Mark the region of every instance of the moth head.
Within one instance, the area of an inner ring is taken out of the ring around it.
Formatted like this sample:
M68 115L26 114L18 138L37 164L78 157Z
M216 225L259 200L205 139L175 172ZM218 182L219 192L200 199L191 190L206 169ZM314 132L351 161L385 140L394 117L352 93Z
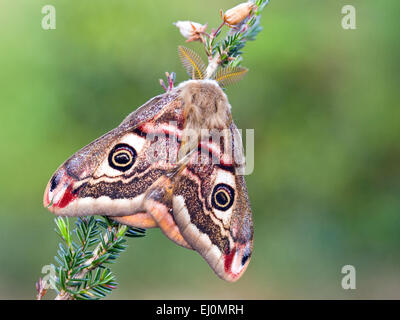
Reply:
M243 67L233 66L221 67L216 71L209 71L213 68L206 68L206 66L198 54L192 50L182 46L178 46L178 52L179 56L184 68L191 79L205 80L210 79L214 79L221 87L225 87L229 85L237 82L241 80L244 76L247 73L248 69Z

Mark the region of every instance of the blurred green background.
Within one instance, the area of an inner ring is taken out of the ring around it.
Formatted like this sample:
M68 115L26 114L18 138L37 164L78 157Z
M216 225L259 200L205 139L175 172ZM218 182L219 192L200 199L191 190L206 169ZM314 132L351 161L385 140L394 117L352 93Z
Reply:
M370 0L285 1L271 0L262 17L263 30L256 41L246 45L243 64L251 70L243 81L227 90L238 128L255 128L255 170L246 180L252 205L255 227L254 254L248 270L237 283L231 284L220 280L197 253L179 247L165 238L159 230L149 230L146 238L129 240L129 247L113 268L120 286L109 297L116 299L226 299L400 298L400 124L399 91L400 55L398 14L400 2L395 0L374 1ZM239 3L231 0L215 1L56 0L0 0L0 31L1 180L0 189L0 299L33 299L35 294L34 284L40 275L42 266L54 262L58 241L52 214L42 207L42 196L47 182L56 168L74 152L117 125L129 113L162 90L158 83L165 71L176 71L178 82L187 78L178 58L176 47L185 41L171 22L187 19L215 26L219 24L219 8L227 9ZM41 7L53 3L57 11L57 29L46 31L41 28ZM344 30L341 26L341 7L352 3L357 9L357 30ZM354 265L357 271L357 289L345 291L341 287L341 267L347 264ZM188 45L200 52L200 44Z

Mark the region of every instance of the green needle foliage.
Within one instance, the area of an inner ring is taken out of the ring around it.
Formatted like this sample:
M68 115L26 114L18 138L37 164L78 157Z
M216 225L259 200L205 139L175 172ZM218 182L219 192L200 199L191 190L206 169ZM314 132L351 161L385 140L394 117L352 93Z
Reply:
M197 53L190 49L180 46L178 50L181 61L188 74L193 79L216 79L221 76L221 72L217 75L218 69L223 69L222 74L225 81L219 81L220 86L225 86L240 81L247 71L246 68L239 68L242 61L242 50L248 41L253 41L262 29L260 23L261 13L270 0L252 0L241 4L242 8L234 7L226 12L230 12L227 17L220 15L223 21L218 28L212 29L211 33L206 32L207 25L203 25L189 21L179 21L175 24L180 30L183 35L187 38L187 42L198 41L202 43L208 58L208 64L207 69ZM225 33L225 37L218 39L222 32L223 26L228 26L229 30ZM233 16L237 18L232 18L232 12L236 12Z
M57 227L55 230L62 240L55 258L58 266L55 266L56 276L54 280L55 288L58 294L56 299L66 300L69 299L82 299L86 300L99 299L104 297L117 287L114 275L106 264L114 263L121 253L127 248L126 237L141 237L145 235L145 229L134 228L119 224L106 217L96 218L92 216L78 218L75 224L75 228L71 230L68 218L61 217L54 219Z
M269 0L255 0L256 9L251 14L251 15L241 22L241 24L230 30L225 38L213 44L212 51L214 55L217 51L220 57L220 65L224 66L229 64L231 66L235 67L240 65L242 60L241 55L244 52L240 51L244 48L247 41L254 41L259 32L263 29L260 24L261 13L265 6L268 4Z

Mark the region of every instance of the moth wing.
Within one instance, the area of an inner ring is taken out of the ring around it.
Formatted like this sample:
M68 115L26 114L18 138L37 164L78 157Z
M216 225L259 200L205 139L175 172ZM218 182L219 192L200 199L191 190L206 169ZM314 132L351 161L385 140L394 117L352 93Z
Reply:
M174 182L173 199L173 211L174 219L184 239L203 257L218 276L227 281L237 281L248 266L253 246L253 228L252 215L245 182L243 175L240 175L241 167L239 162L243 163L242 155L238 152L242 147L239 132L233 123L230 128L232 145L231 156L235 151L237 163L234 159L225 162L227 154L211 155L217 149L205 144L201 150L176 177ZM210 161L214 158L219 161Z
M157 225L166 236L175 243L188 249L192 249L192 247L184 238L175 222L173 211L172 203L174 176L174 172L177 171L172 169L170 173L162 176L147 190L143 204L146 211L153 219Z
M179 168L162 177L147 193L147 210L153 217L165 235L177 243L186 247L191 247L201 255L220 278L229 281L237 281L248 266L253 248L253 226L251 210L244 178L240 173L242 168L239 162L243 163L241 140L237 127L233 123L230 128L232 151L236 153L236 163L232 159L227 160L227 154L210 154L218 149L213 145L205 143L200 150L192 155L188 161Z
M156 223L145 211L142 204L145 192L155 181L172 167L167 163L147 158L154 147L155 140L149 141L147 137L147 133L158 130L167 130L164 125L171 121L176 119L181 103L176 92L171 92L152 99L127 117L118 127L94 141L76 153L60 166L47 185L44 197L44 206L57 215L72 216L95 215L107 215L113 217L128 216L120 220L137 227L155 227ZM122 169L114 165L110 157L112 150L117 150L123 162L134 160L129 168L126 167ZM167 144L168 136L163 133L162 137ZM121 146L120 150L114 148Z
M158 226L157 222L155 221L151 215L146 212L139 212L134 214L125 216L117 216L111 217L112 219L121 224L134 227L147 229L152 228L157 228Z

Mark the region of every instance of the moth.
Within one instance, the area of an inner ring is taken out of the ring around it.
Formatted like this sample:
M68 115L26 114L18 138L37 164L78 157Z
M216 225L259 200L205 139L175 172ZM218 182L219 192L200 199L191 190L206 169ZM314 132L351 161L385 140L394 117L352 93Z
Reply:
M252 214L243 173L244 159L241 137L237 128L232 120L231 107L226 96L217 80L203 79L188 80L160 95L153 98L126 117L119 126L94 141L73 155L59 167L50 180L45 190L43 203L53 214L61 216L77 216L104 215L120 223L135 227L146 228L159 227L166 236L179 245L197 251L221 279L235 282L243 274L249 263L253 247L253 229Z

